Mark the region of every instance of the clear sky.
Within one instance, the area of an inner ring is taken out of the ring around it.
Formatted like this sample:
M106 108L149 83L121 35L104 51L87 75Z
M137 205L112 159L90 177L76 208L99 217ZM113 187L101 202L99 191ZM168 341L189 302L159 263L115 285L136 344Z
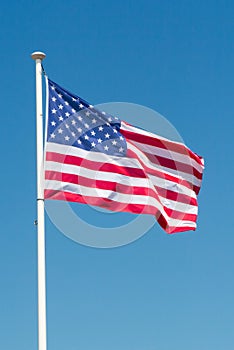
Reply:
M157 224L145 235L134 243L115 249L94 249L77 244L60 233L47 217L47 222L48 350L208 350L233 349L234 337L234 293L233 170L232 153L233 149L234 81L233 1L217 0L209 1L157 1L80 1L42 0L37 2L27 1L3 2L1 6L1 116L1 193L0 298L0 349L7 349L37 350L37 285L36 262L36 231L33 222L36 217L35 128L35 66L29 55L37 49L46 52L45 68L51 79L95 104L113 101L122 101L140 104L157 110L175 126L189 147L205 158L206 167L203 185L199 198L199 218L197 231L170 236L163 232ZM99 221L101 226L104 214L100 214Z

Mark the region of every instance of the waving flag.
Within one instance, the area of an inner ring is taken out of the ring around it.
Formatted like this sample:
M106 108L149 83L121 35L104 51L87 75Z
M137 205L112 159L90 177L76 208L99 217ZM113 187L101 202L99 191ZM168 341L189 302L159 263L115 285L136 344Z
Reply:
M105 208L114 211L154 215L160 225L166 232L171 233L189 230L195 230L198 210L197 195L200 189L204 164L203 159L194 153L182 143L174 142L131 125L115 117L98 110L81 98L69 92L54 82L48 79L48 118L46 128L47 132L45 150L45 199L63 200L88 204Z

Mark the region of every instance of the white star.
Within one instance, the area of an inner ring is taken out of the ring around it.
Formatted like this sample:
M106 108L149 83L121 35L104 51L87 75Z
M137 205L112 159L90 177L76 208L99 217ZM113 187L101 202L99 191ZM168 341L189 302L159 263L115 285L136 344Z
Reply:
M90 112L88 110L85 114L87 115L85 116L89 116L90 114Z
M76 101L77 100L73 97L72 96L72 101Z
M69 104L67 101L63 102L66 103L64 104L68 106Z
M62 110L64 107L61 103L58 107L60 107L58 108Z
M67 124L65 124L65 126L68 130L69 129L69 125Z
M106 115L106 113L104 112L101 113L104 115Z
M83 108L84 106L81 102L79 105L80 108Z
M102 143L102 139L99 138L98 141L98 143Z
M112 145L116 145L117 144L116 140L113 140L112 143Z
M72 107L72 112L75 113L77 111L73 108Z
M123 152L124 150L121 146L119 149L119 152Z
M52 97L52 101L55 102L57 99L54 97Z
M116 129L113 129L114 134L115 133L119 133L118 132Z
M120 135L120 140L124 140L125 139L121 136Z
M72 120L72 125L75 125L76 123L76 121L74 120Z
M55 138L55 134L53 132L50 136L52 136L50 137L54 139Z
M110 123L107 122L106 125L109 126L110 126Z
M93 105L89 105L89 108L92 108L90 109L94 108Z
M111 116L110 118L109 116L108 121L111 122L112 120Z
M55 90L55 87L53 86L50 88L53 90Z
M82 144L82 143L79 139L78 142L77 140L78 144Z
M94 136L96 135L95 131L91 131L91 135Z
M62 98L62 95L60 94L57 95L61 98Z
M56 114L57 110L56 109L52 109L52 114Z
M91 143L92 147L95 147L96 146L95 142L93 142Z
M105 135L105 138L109 139L110 136L107 132Z
M89 128L89 125L86 123L83 125L87 128Z
M79 121L82 121L83 118L80 116L77 117Z
M84 138L87 140L89 139L89 136L87 135L86 134Z
M107 145L103 147L105 148L104 149L108 151L109 147Z
M69 136L65 136L65 140L68 141L69 141L70 137Z
M58 133L61 134L63 133L63 131L60 127L60 129L58 129Z
M81 134L82 130L79 126L79 128L77 128L78 132L80 132Z
M73 132L71 133L74 138L75 136L77 135Z
M67 112L64 114L68 117L71 115L69 114L71 113Z
M103 131L103 127L101 126L97 129L99 129L99 131Z
M116 120L118 120L118 117L115 117Z
M96 118L92 119L92 123L94 124L98 121L95 119Z
M63 121L63 117L61 115L59 118L60 121Z
M52 126L55 126L56 124L55 120L54 122L53 120L51 123Z

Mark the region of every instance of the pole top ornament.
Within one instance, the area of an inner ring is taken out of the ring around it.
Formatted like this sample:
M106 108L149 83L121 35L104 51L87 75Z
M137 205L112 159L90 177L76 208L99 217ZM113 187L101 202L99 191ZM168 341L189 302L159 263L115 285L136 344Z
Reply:
M42 60L46 57L46 54L42 52L38 51L34 52L31 54L32 59L35 60L39 59Z

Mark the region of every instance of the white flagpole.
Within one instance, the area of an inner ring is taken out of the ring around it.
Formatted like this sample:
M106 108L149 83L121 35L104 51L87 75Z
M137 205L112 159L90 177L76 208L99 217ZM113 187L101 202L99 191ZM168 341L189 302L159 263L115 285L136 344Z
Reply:
M37 222L38 244L38 350L47 350L46 319L46 281L45 258L45 231L44 208L44 201L43 178L43 117L42 94L42 70L41 61L45 58L45 54L41 52L35 52L31 54L32 59L35 60L36 68L36 115L37 155Z

